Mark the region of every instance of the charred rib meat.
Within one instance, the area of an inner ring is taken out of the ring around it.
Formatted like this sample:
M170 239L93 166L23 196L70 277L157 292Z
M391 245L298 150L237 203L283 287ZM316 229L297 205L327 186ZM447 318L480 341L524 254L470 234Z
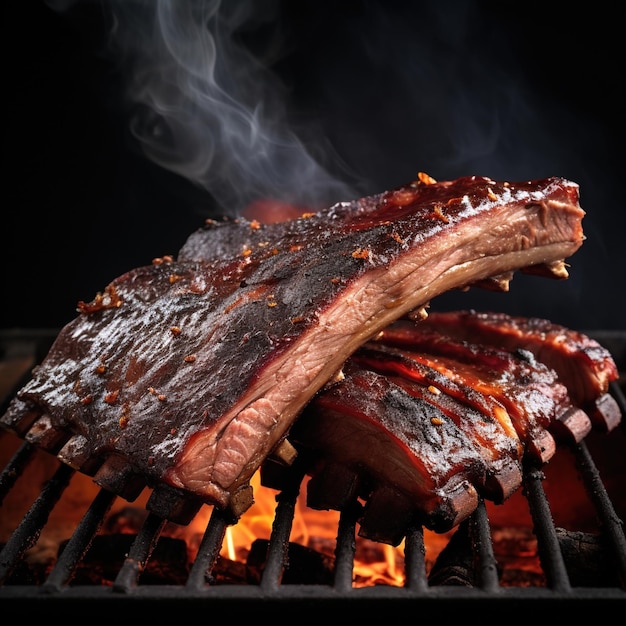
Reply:
M61 437L72 435L58 454L64 461L92 474L103 459L114 459L113 468L123 463L150 485L165 484L218 506L227 507L268 455L280 449L292 423L305 405L356 349L396 319L424 305L440 293L520 269L543 268L557 278L568 277L563 260L576 252L584 240L578 185L560 178L517 183L498 182L479 176L438 183L421 173L418 180L394 190L328 208L287 222L263 225L244 219L210 223L191 236L176 259L163 259L120 276L90 303L79 303L79 316L62 329L50 351L1 420L4 426L22 434L36 421Z
M343 508L348 499L357 495L367 501L361 533L370 538L395 544L402 536L394 534L416 518L429 528L443 532L466 518L475 509L479 495L501 503L520 486L522 463L540 465L550 460L555 451L554 436L579 441L591 430L591 421L581 409L574 406L560 375L512 339L507 350L479 342L481 334L473 331L487 320L502 323L504 335L514 327L520 337L526 328L537 339L536 328L550 329L549 343L569 344L565 351L577 363L581 362L607 385L617 377L615 363L608 352L588 336L538 319L517 318L472 312L433 313L420 322L397 320L350 356L346 362L343 376L332 382L311 401L292 428L291 439L312 458L307 502L314 508ZM587 396L588 403L604 393L604 383ZM389 519L403 519L403 523L389 529ZM574 345L584 352L578 358ZM537 352L541 354L540 341L536 340ZM384 516L374 513L384 508Z
M342 491L347 497L358 495L370 500L370 493L383 487L394 491L394 503L387 506L390 517L398 517L405 508L409 512L419 512L420 522L432 529L445 531L466 518L477 506L479 493L501 502L521 485L521 442L501 406L496 407L502 414L494 418L492 402L485 397L482 410L460 400L438 388L401 375L385 374L361 366L352 358L346 363L345 378L314 398L293 426L293 439L299 447L324 465L329 461L346 468L353 473L333 472L329 479L336 483L343 474L358 492ZM321 490L323 505L313 497L308 498L309 505L315 508L342 508L345 503L342 499L329 501L331 490L324 486ZM313 472L313 490L318 473ZM376 539L382 539L378 529Z
M529 318L496 312L479 312L468 310L464 311L436 312L428 316L419 327L420 332L417 336L410 321L400 321L385 329L385 342L407 347L412 338L423 337L429 330L453 339L513 350L526 350L557 373L560 383L566 386L572 402L588 413L594 425L600 430L612 430L621 420L621 412L615 400L608 392L610 383L618 379L617 367L609 351L593 339L583 333L541 318Z

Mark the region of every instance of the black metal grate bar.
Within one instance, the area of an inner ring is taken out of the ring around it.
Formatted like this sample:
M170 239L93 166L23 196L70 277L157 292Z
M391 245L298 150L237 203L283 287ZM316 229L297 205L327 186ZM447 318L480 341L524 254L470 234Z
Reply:
M543 473L539 470L534 469L525 473L524 480L524 488L526 492L530 510L534 525L534 530L537 537L539 554L542 566L546 575L548 586L557 591L567 592L571 590L569 579L559 544L557 535L548 501L542 485Z
M212 572L219 555L225 535L227 527L232 521L229 515L217 508L214 508L201 543L198 552L190 570L186 584L186 588L191 590L195 589L198 590L206 586L207 582L210 582L209 573Z
M409 528L405 540L405 587L412 591L419 592L423 592L427 590L428 584L426 573L425 550L423 528L419 526Z
M5 545L0 555L0 583L4 582L11 574L27 550L36 544L41 531L46 524L50 513L62 495L75 471L67 465L61 464L52 478L44 484L43 488L25 517Z
M0 475L0 505L26 467L32 460L35 454L36 450L35 446L26 441L21 444Z
M575 448L575 458L580 472L586 487L588 496L594 504L597 515L602 524L603 530L612 546L611 553L615 558L622 586L626 589L626 537L624 533L623 521L619 518L607 493L598 471L585 442L581 441Z
M273 591L280 585L285 568L288 562L288 554L289 538L295 513L295 508L300 486L304 476L302 472L296 471L291 482L277 496L277 505L274 517L267 555L267 559L261 579L261 587L263 591Z
M496 559L494 555L493 546L488 518L484 501L481 497L479 505L470 518L470 530L472 534L473 541L473 545L477 554L478 566L478 582L481 588L491 593L495 592L500 587L499 583Z
M342 591L352 587L353 581L354 562L356 547L355 535L358 516L361 510L360 504L355 501L352 505L347 507L340 515L338 527L337 542L335 550L335 568L334 585L335 589Z
M75 570L86 554L94 538L102 526L106 516L117 496L111 492L101 489L93 501L59 556L55 566L42 586L49 591L57 591L69 582Z
M167 520L159 517L151 512L146 519L140 531L137 535L133 543L129 553L117 575L113 585L113 590L117 592L127 592L137 585L141 572L143 571L154 549Z

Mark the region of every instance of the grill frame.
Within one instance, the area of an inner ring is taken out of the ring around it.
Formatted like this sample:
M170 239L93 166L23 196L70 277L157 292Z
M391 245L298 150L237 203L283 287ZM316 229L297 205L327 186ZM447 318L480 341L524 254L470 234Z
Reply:
M67 546L42 585L2 584L28 548L35 543L48 518L76 471L60 462L54 475L46 484L0 554L0 600L49 615L50 611L83 605L93 611L94 603L110 608L140 605L150 612L168 606L210 606L235 608L239 615L248 610L254 617L259 611L297 605L299 611L322 612L347 604L364 616L382 603L392 602L395 609L402 603L420 607L444 600L470 606L505 602L507 606L555 604L573 607L612 600L626 600L626 542L623 523L616 512L585 440L577 444L569 444L589 498L593 504L605 539L616 557L615 570L619 583L616 587L582 587L572 586L558 540L543 482L544 476L540 468L525 468L523 488L532 518L542 567L546 576L546 587L500 586L489 520L483 500L467 522L472 538L472 548L478 580L470 587L455 584L431 586L426 575L423 529L415 526L407 531L405 546L405 583L403 587L383 585L357 588L352 583L359 510L358 503L341 513L337 533L333 584L282 584L281 579L288 559L287 550L297 499L305 473L294 473L289 485L279 492L265 567L259 584L211 584L209 579L223 543L226 527L237 522L218 509L214 509L185 585L142 584L140 576L156 545L167 520L149 513L112 585L69 585L68 581L87 551L117 496L102 488L73 532ZM37 448L26 441L20 445L0 476L0 499L12 490ZM29 334L29 351L35 343L36 359L45 353L55 333ZM626 415L626 402L619 383L612 383L611 392ZM626 339L623 335L623 343L613 346L621 356Z

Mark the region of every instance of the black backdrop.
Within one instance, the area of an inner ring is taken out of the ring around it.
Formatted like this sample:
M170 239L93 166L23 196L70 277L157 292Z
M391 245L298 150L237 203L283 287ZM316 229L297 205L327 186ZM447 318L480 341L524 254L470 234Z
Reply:
M578 329L626 329L626 310L623 182L624 160L624 71L619 17L616 3L601 2L564 10L554 2L371 2L353 0L346 2L301 1L256 3L273 18L250 23L245 35L251 48L274 49L274 71L285 86L286 105L305 137L323 137L350 171L350 182L356 193L374 193L412 180L419 169L440 180L473 173L516 181L558 175L580 183L587 241L571 260L570 280L559 282L516 275L508 294L490 294L475 290L443 296L432 306L492 309L546 317ZM2 226L2 301L0 327L59 328L74 317L77 300L89 300L115 277L158 256L174 253L204 218L222 212L210 191L146 158L129 132L129 107L123 96L128 79L124 64L103 52L111 32L102 7L97 2L30 2L3 2L4 196Z

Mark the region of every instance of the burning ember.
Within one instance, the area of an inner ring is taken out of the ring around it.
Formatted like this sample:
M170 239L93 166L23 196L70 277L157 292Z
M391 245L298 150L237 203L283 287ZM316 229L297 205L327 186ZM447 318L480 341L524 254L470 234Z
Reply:
M568 559L577 564L574 580L586 585L601 584L613 576L606 567L609 558L595 530L597 525L593 508L585 497L581 477L572 471L573 458L570 451L563 447L545 470L544 486L550 501L561 544ZM255 502L234 525L227 526L218 560L208 582L219 585L249 583L258 584L265 564L266 553L275 522L278 491L261 485L259 473L253 479ZM546 586L526 495L520 490L502 505L486 502L501 586ZM332 584L340 514L335 511L316 511L306 506L306 478L298 495L289 539L288 562L283 578L283 584ZM110 584L134 538L147 518L147 493L143 494L132 504L118 498L113 504L100 532L75 575L72 584ZM76 473L54 509L36 544L27 552L25 561L14 575L16 582L35 579L42 583L56 561L57 555L100 490L88 476ZM212 507L202 507L189 526L166 523L150 563L143 575L143 584L183 582L195 558L211 515ZM464 523L448 533L439 534L424 529L425 566L431 585L472 585L471 524ZM354 588L381 585L401 587L406 584L405 541L396 547L357 537L353 573ZM56 459L43 451L37 451L34 460L23 472L21 487L8 493L3 506L1 542L6 541L34 498L58 466ZM616 502L622 512L626 505L618 483L625 470L619 451L626 443L623 429L617 429L607 441L602 437L601 444L606 449L600 468L607 471L609 492L622 495ZM19 441L5 435L0 442L1 459L5 464L15 452ZM596 442L591 435L588 444L594 449Z
M261 486L258 472L252 480L256 501L235 524L227 527L221 551L216 582L243 582L251 576L245 572L245 562L259 560L259 551L270 539L275 514L277 490ZM52 513L35 546L28 551L25 563L42 577L55 562L60 548L71 535L90 504L98 494L100 488L87 476L77 472ZM316 563L321 576L330 576L340 513L333 511L314 511L305 504L306 480L296 504L296 512L289 540L292 545L293 559ZM102 562L116 550L128 551L128 543L123 537L136 536L148 514L145 505L150 494L146 492L131 504L119 498L115 501L105 522L89 563L99 560L100 570L107 570ZM6 542L34 499L58 466L58 462L48 453L37 451L34 460L24 471L21 488L10 491L3 505L0 543ZM354 571L356 587L379 584L402 585L403 546L394 547L359 538ZM183 572L193 562L212 512L212 507L207 506L202 508L189 525L166 524L160 542L170 547L170 557L174 539L184 546ZM5 434L0 442L0 459L4 467L18 448L19 440ZM433 536L433 545L444 545L446 538ZM77 580L85 582L83 566L83 575Z
M245 512L237 524L227 529L226 538L221 555L235 561L245 561L253 548L254 542L262 538L269 541L275 514L277 491L261 486L259 472L252 480L255 496L255 504ZM291 544L302 547L324 556L332 562L334 558L335 544L340 514L336 511L317 511L306 507L306 484L309 479L305 479L296 503L294 522L289 539ZM354 568L355 586L369 586L380 583L400 586L404 580L402 565L404 554L403 545L395 547L362 539L358 544Z

